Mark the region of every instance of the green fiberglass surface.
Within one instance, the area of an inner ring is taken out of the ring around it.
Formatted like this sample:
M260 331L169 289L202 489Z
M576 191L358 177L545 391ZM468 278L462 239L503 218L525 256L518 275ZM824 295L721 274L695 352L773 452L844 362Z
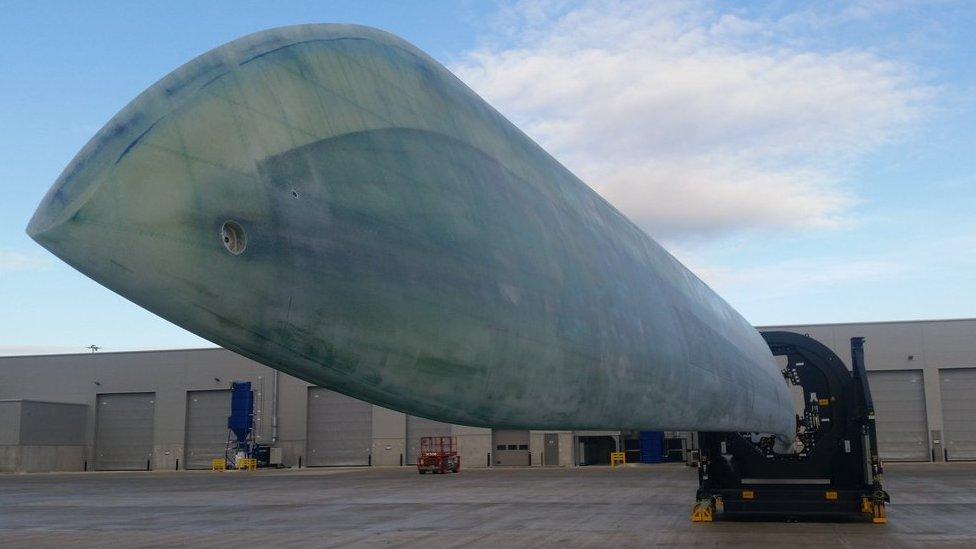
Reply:
M374 29L337 25L309 25L265 31L233 41L182 66L140 95L91 140L53 186L27 229L36 240L82 272L138 304L218 344L300 378L384 406L435 419L471 425L520 428L611 428L792 431L794 415L779 371L758 332L693 274L434 60L398 38Z

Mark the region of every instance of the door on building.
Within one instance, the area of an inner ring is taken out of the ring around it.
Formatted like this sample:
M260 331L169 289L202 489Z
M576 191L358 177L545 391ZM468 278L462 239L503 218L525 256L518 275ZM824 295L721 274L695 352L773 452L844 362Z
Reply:
M609 465L610 461L610 454L616 450L616 442L613 436L578 436L580 448L580 460L579 465Z
M875 409L879 452L882 459L894 461L930 461L930 455L924 393L924 384L921 370L893 370L889 371L868 371L869 384Z
M372 441L372 405L368 403L319 387L308 387L308 408L306 462L308 466L369 466Z
M529 443L530 435L528 430L499 430L493 430L493 445L494 447L493 458L494 465L505 466L527 466L531 465L531 456L529 450Z
M407 449L406 464L411 465L415 465L418 459L420 447L420 439L423 437L448 436L452 436L452 428L451 424L431 420L415 416L406 415L406 440Z
M559 441L558 434L554 433L546 433L544 437L543 464L547 466L559 466Z
M226 390L187 391L185 448L184 453L184 468L189 469L210 469L213 459L224 458L228 439L228 419L231 407L231 390Z
M943 434L945 453L947 460L976 460L976 368L966 368L962 369L940 369L940 388L943 413Z
M155 393L116 393L96 395L95 470L145 470L150 468L154 441L154 413Z

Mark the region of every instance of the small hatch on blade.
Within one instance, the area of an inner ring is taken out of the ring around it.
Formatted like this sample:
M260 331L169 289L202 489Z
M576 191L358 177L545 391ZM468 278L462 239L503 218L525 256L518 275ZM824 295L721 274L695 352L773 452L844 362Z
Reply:
M243 253L246 247L246 235L244 229L237 222L229 220L223 223L221 230L221 240L225 248L232 254L237 255Z

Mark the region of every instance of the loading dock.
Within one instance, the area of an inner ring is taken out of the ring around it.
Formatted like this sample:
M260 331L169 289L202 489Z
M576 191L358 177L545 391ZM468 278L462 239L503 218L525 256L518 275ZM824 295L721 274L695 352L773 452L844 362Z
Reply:
M145 470L151 468L154 436L155 393L116 393L97 395L96 405L95 466L96 470Z
M889 370L885 371L868 371L868 377L875 408L878 443L881 459L893 461L930 461L927 421L925 410L924 386L922 370Z
M610 461L611 453L617 451L617 442L614 436L606 435L596 435L594 436L577 436L579 456L578 457L579 465L609 465Z
M202 391L187 391L186 438L184 456L186 469L210 469L213 459L224 457L228 439L228 429L227 420L231 407L231 392L227 390L206 390Z
M372 405L320 387L308 387L308 410L306 463L310 466L370 466L370 455L372 443Z
M940 387L943 416L943 428L945 455L946 460L976 460L976 368L961 368L957 369L940 369Z
M528 430L499 430L497 429L493 431L493 464L500 466L527 466L531 465L531 458L529 450L529 444L530 434Z

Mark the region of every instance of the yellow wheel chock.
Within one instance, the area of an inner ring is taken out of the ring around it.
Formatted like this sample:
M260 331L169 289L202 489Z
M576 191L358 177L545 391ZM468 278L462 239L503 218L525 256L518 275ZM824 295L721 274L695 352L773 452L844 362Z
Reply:
M875 501L867 497L863 498L862 497L861 508L862 513L871 515L873 524L886 524L887 522L885 506L883 501Z
M694 505L691 517L691 522L713 522L715 509L714 501L710 498L705 500L700 500Z

